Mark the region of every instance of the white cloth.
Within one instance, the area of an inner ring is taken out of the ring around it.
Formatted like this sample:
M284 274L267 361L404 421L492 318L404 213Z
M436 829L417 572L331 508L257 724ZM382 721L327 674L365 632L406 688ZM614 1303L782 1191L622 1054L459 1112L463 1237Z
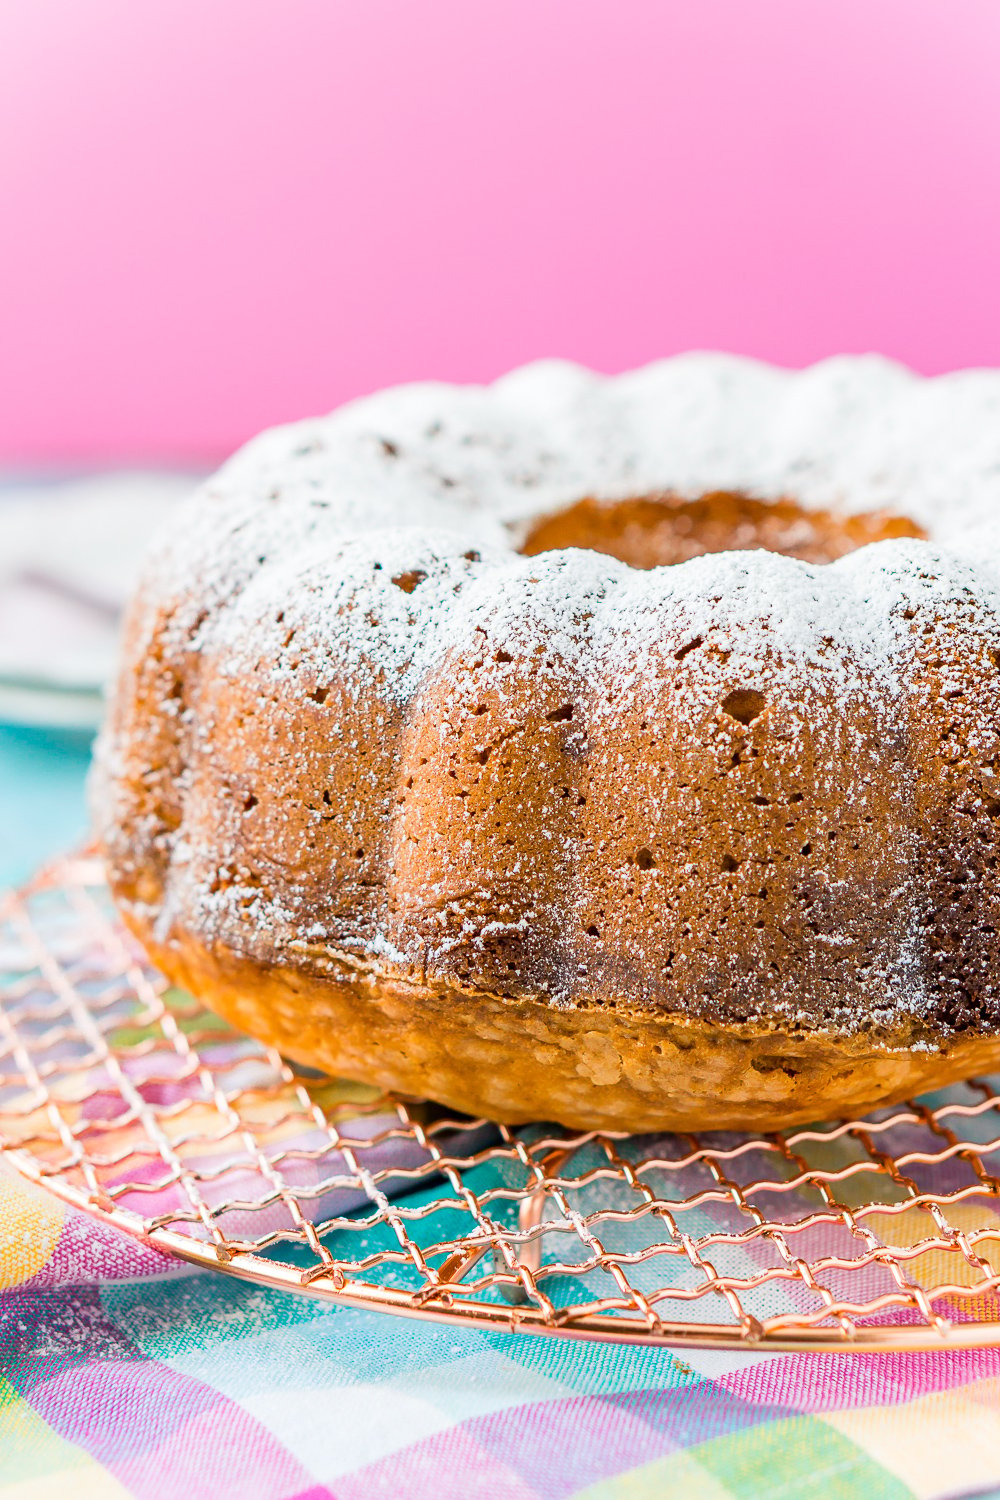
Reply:
M133 584L150 535L174 503L198 482L193 474L122 471L54 483L10 483L0 486L0 713L22 721L90 723L97 716L100 691L114 664L119 612ZM53 717L53 705L57 694L63 695Z

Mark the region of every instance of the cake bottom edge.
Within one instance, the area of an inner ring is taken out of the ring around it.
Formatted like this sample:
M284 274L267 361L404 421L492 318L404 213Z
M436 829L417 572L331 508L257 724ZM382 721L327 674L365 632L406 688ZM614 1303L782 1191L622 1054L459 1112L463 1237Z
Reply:
M420 984L375 972L316 974L291 966L265 965L218 944L208 947L192 934L176 933L164 944L130 921L157 968L235 1026L301 1064L332 1074L435 1101L461 1112L509 1124L548 1120L577 1130L604 1129L633 1133L727 1129L768 1130L851 1116L1000 1067L1000 1034L935 1035L926 1025L904 1017L894 1027L853 1034L719 1022L617 1008L564 1009L536 998L515 998Z

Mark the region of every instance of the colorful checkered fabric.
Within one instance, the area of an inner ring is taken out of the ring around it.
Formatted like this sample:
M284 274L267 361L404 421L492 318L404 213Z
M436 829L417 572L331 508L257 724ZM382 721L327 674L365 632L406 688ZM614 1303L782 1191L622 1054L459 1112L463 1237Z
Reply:
M319 1299L266 1291L218 1274L193 1272L88 1219L10 1175L0 1180L0 1500L78 1500L126 1494L157 1500L268 1500L296 1496L362 1500L580 1500L720 1500L783 1497L941 1497L988 1493L1000 1484L1000 1351L896 1355L756 1356L636 1349L608 1344L469 1331L336 1308Z

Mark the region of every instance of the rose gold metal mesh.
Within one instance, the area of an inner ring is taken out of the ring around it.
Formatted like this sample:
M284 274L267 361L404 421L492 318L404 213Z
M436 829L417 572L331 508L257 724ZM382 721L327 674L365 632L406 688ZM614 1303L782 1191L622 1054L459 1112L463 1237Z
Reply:
M885 1348L1000 1344L1000 1093L984 1078L856 1120L754 1137L730 1133L635 1137L540 1126L515 1129L451 1116L434 1106L311 1074L231 1029L189 996L166 986L118 923L94 858L61 860L0 905L0 1145L12 1166L75 1206L184 1259L259 1282L364 1307L468 1324L640 1342L778 1348Z

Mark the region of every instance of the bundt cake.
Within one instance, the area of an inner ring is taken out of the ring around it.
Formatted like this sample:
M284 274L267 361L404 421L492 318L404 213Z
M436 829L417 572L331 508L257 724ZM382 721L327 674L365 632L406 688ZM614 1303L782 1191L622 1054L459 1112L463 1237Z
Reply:
M181 508L153 552L126 622L122 671L97 752L93 797L114 893L127 921L166 975L296 1060L508 1122L550 1118L576 1128L772 1127L857 1111L1000 1064L1000 612L1000 373L969 372L924 380L880 358L838 358L795 373L732 357L690 354L612 379L557 361L528 366L483 389L426 384L396 389L256 438Z

